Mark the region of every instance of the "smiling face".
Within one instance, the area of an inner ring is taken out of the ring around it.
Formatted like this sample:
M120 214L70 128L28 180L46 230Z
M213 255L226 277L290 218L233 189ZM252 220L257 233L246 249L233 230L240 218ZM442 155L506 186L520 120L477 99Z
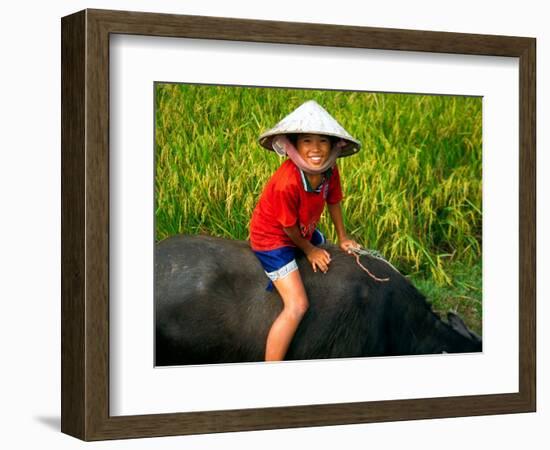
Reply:
M313 134L298 134L296 142L296 148L300 156L310 165L314 168L321 167L327 160L329 156L331 148L331 142L328 136Z

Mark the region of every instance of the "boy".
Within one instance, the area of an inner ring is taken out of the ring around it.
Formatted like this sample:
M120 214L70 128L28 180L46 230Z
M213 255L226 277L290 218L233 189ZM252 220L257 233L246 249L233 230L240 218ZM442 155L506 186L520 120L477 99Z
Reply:
M330 114L314 101L308 101L287 116L272 129L260 136L260 144L267 149L289 157L269 180L253 213L250 226L250 241L252 249L262 264L264 270L283 300L283 309L271 327L267 338L265 361L283 360L295 332L308 307L308 298L295 259L296 248L303 251L315 272L327 272L331 260L330 253L316 246L325 242L324 237L316 228L326 203L337 233L340 248L347 252L359 245L346 237L340 203L343 198L338 170L335 164L336 158L351 155L359 150L361 144L346 132Z

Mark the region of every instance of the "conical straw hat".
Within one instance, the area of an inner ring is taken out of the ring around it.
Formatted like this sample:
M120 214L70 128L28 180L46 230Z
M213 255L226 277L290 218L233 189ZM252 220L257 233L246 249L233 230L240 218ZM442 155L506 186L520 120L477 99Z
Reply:
M275 136L283 134L304 133L320 134L337 137L343 139L347 144L342 148L341 157L352 155L359 151L361 145L359 141L354 138L323 108L313 99L304 103L284 118L273 128L265 132L259 137L259 141L262 146L269 150L273 150L272 145L272 141Z

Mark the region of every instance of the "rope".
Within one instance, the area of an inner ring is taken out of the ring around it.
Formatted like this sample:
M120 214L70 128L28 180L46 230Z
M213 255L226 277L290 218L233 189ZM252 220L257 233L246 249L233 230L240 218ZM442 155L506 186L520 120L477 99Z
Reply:
M356 261L360 268L364 271L372 278L376 281L381 282L386 282L390 280L390 277L385 278L381 278L377 277L368 270L365 266L361 264L360 259L360 255L366 255L381 259L385 261L378 252L371 250L366 250L359 248L352 248L348 250L348 253L353 254L355 257Z

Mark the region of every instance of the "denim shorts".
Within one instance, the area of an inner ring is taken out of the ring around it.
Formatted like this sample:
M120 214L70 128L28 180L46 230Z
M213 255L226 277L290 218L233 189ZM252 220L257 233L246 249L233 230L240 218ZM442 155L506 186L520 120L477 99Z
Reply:
M286 246L268 251L253 251L262 265L266 274L270 280L267 290L272 290L273 286L272 282L284 278L289 274L298 269L295 257L298 249L295 247ZM321 245L326 243L326 238L320 231L316 229L313 234L310 242L316 246Z

